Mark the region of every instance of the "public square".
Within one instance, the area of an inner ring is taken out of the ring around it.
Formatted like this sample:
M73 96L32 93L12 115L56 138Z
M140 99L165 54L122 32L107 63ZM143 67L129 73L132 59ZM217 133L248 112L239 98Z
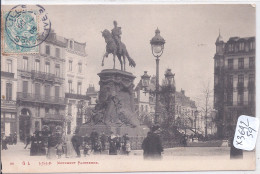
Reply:
M217 159L221 159L226 160L230 158L229 154L230 148L231 147L174 147L176 148L172 148L164 149L163 155L162 153L163 160L170 160L189 159L193 157L198 157L198 155L201 159L211 157ZM57 160L64 161L68 161L72 159L89 160L98 160L123 159L127 159L127 158L132 160L139 159L137 160L143 159L143 151L141 150L132 150L129 155L130 156L118 154L119 155L108 155L108 150L103 152L101 153L103 154L95 154L91 153L85 157L84 158L83 151L82 149L81 152L81 157L79 158L67 158L63 155L59 160L57 156ZM26 159L31 161L36 160L48 161L48 159L44 156L30 156L30 148L24 149L24 144L20 142L16 145L10 145L8 146L8 150L2 150L2 158L3 156L8 157L6 156L14 157L19 156L19 159ZM254 151L250 152L244 151L244 159L247 159L253 156L255 152Z

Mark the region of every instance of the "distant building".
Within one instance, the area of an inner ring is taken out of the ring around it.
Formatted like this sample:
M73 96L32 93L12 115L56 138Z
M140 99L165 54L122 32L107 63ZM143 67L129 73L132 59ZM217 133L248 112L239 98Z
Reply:
M181 92L175 92L175 83L174 76L176 75L171 72L171 69L167 69L165 72L165 80L164 78L162 84L160 87L160 92L164 87L171 86L172 91L168 91L170 97L168 102L160 103L160 112L163 112L163 106L168 104L168 109L172 116L172 121L179 125L179 131L183 131L186 129L195 132L195 121L199 121L195 119L195 111L198 111L194 101L192 101L189 97L185 96L185 91L181 89ZM142 123L148 118L153 124L155 112L155 95L154 95L156 80L155 76L152 77L148 75L147 71L144 71L144 73L141 77L141 79L137 85L135 89L135 109Z
M221 137L228 136L234 129L236 125L237 119L239 116L244 114L246 115L255 116L255 37L245 37L247 38L232 37L225 43L223 39L219 33L216 43L216 52L214 58L214 107L217 111L217 116L216 118L218 130L218 136Z
M2 56L1 59L1 130L2 134L4 132L6 136L10 136L9 135L14 133L18 133L18 126L19 122L17 116L16 98L17 86L17 56Z
M179 127L179 131L180 131L187 134L194 134L195 132L195 128L196 126L196 131L197 133L201 133L202 131L200 127L199 120L197 117L198 116L196 112L198 112L197 109L195 102L185 95L185 92L182 88L180 92L177 92L176 90L175 99L175 113L176 123ZM202 123L203 125L203 121L201 119Z
M89 100L88 106L94 108L97 103L98 95L98 91L96 91L94 85L89 85L89 88L88 86L86 94Z
M144 71L144 75L141 76L141 79L137 85L135 89L135 110L139 117L140 122L144 124L144 122L149 120L152 122L154 121L155 107L155 95L152 95L148 92L150 91L154 91L155 89L155 77L153 77L151 78L147 73L147 71Z
M81 125L84 121L85 108L86 108L88 104L87 95L86 97L87 86L86 82L87 78L86 76L87 72L86 73L87 67L87 55L85 51L86 43L81 43L76 41L72 39L68 39L64 38L66 41L66 45L64 50L65 66L65 72L64 70L65 78L65 87L66 109L66 132L69 134L75 132L76 127Z
M18 71L17 80L18 78L17 98L18 114L19 122L17 130L19 131L20 140L25 140L25 138L34 132L43 128L43 126L47 126L52 131L56 130L57 126L64 127L64 114L66 103L65 105L64 86L64 64L65 60L64 55L64 50L66 46L66 40L57 36L55 33L51 33L43 43L39 45L40 50L39 54L28 54L19 56L18 60Z

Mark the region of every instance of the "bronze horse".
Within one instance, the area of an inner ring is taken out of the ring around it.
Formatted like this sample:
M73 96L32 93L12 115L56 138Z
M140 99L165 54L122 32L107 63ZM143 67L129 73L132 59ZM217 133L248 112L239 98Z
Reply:
M125 44L121 42L121 48L122 48L121 52L120 52L116 43L112 36L112 35L109 30L105 29L102 33L101 31L103 38L104 36L105 41L107 45L106 46L106 52L103 57L102 64L103 67L104 65L104 58L107 57L111 52L113 54L113 58L114 64L113 68L115 69L115 56L117 56L119 61L121 65L121 70L123 71L127 70L125 68L125 58L126 56L129 62L129 66L134 67L136 66L136 64L134 60L130 57L126 48ZM123 61L122 63L121 57L123 57Z

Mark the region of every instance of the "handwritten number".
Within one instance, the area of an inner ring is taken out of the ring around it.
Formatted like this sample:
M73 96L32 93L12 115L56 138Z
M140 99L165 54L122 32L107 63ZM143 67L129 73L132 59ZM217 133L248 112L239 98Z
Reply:
M243 137L243 140L245 140L244 136L236 136L238 137L236 138L241 140Z

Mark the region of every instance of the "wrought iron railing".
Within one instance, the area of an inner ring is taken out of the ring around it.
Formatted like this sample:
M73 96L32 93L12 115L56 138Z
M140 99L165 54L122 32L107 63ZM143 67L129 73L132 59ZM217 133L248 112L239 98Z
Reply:
M29 93L17 92L17 100L28 101L40 102L44 103L59 104L65 104L65 99L61 97L52 96L48 96L36 94Z
M1 77L14 78L14 73L3 71L1 71Z
M35 79L41 80L50 81L58 83L62 83L63 82L63 78L56 76L55 74L43 72L33 70L31 71L32 75L32 78Z

